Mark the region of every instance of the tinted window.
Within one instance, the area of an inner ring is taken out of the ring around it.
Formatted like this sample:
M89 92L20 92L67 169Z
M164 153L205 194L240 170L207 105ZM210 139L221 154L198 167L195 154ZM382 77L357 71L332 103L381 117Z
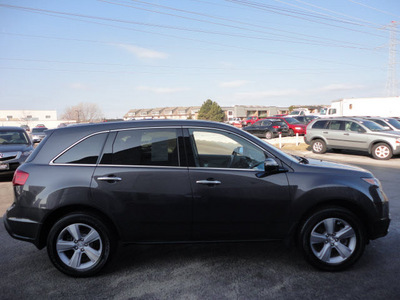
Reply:
M300 124L300 122L294 118L285 118L286 122L290 124Z
M140 165L163 166L179 166L178 154L178 144L177 139L178 135L176 129L142 129L138 130L131 130L118 132L111 150L106 151L101 161L101 164L126 165Z
M344 121L330 121L329 125L329 129L332 130L344 130Z
M398 120L394 119L388 119L387 121L393 126L397 129L400 129L400 122Z
M262 169L265 159L265 155L263 151L249 142L233 134L208 130L190 130L191 137L191 141L195 158L196 167L225 168L254 169Z
M107 135L106 133L101 133L103 134L98 134L90 137L82 141L68 150L55 160L54 163L73 164L96 164L99 155L102 148L104 144L105 139Z
M322 121L318 121L313 124L312 128L315 129L321 129L325 128L326 125L328 121L326 120L320 120Z
M0 133L0 144L28 144L29 142L29 140L25 132L26 131L19 131L1 130Z

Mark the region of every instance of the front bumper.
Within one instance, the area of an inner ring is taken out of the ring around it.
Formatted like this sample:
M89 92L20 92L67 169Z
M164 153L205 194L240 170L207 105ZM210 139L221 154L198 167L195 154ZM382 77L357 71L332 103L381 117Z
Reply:
M382 237L386 236L388 234L388 230L390 223L390 218L386 218L375 222L372 226L371 230L370 231L370 237L368 237L372 240Z

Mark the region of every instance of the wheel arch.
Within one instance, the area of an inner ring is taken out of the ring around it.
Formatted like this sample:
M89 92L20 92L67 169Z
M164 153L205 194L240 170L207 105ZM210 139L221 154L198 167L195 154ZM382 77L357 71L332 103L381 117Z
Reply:
M98 218L105 223L105 225L109 228L111 232L116 234L116 239L120 241L120 233L116 225L106 214L95 208L83 205L69 205L71 206L61 207L54 211L49 214L45 219L41 228L37 246L40 249L44 248L46 245L47 238L52 227L59 219L69 214L74 213L84 213L92 215Z
M368 152L370 153L368 154L372 154L372 149L376 144L383 143L387 145L388 145L392 152L393 154L393 149L392 145L388 142L384 140L376 140L372 142L371 142L369 146Z
M364 210L362 206L355 203L351 201L343 199L330 199L320 203L318 203L308 208L298 217L297 221L291 231L290 238L297 246L298 242L298 238L303 225L310 216L318 211L329 208L337 208L346 209L355 215L360 221L365 229L367 242L368 243L371 235L372 229L368 221L370 219L366 210Z

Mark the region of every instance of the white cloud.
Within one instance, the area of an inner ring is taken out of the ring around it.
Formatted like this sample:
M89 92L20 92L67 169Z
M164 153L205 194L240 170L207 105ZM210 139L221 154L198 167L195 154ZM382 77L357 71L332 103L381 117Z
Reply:
M139 86L135 89L142 91L146 91L158 94L170 94L177 93L189 90L188 88L177 88L159 87L140 86Z
M240 99L254 100L259 99L274 97L281 97L298 95L300 92L297 90L270 90L268 91L261 91L251 92L237 93L236 96Z
M343 91L350 90L361 89L365 87L361 85L360 85L338 84L330 84L316 89L312 92L326 92Z
M244 80L234 80L236 81L222 82L219 85L219 86L225 88L233 88L240 87L248 83L248 81Z
M166 59L169 55L166 53L140 47L132 45L124 44L118 44L119 47L124 49L131 53L132 53L137 57L143 59Z

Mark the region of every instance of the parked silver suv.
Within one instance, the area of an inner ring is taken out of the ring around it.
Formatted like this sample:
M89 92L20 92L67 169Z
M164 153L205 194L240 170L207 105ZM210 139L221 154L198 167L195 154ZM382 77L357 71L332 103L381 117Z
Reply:
M393 131L389 131L383 127L372 121L360 118L349 118L343 117L341 118L319 119L312 122L307 126L307 132L305 136L305 142L312 146L313 153L323 153L330 149L343 149L368 151L375 159L388 160L394 155L400 154L400 134Z

